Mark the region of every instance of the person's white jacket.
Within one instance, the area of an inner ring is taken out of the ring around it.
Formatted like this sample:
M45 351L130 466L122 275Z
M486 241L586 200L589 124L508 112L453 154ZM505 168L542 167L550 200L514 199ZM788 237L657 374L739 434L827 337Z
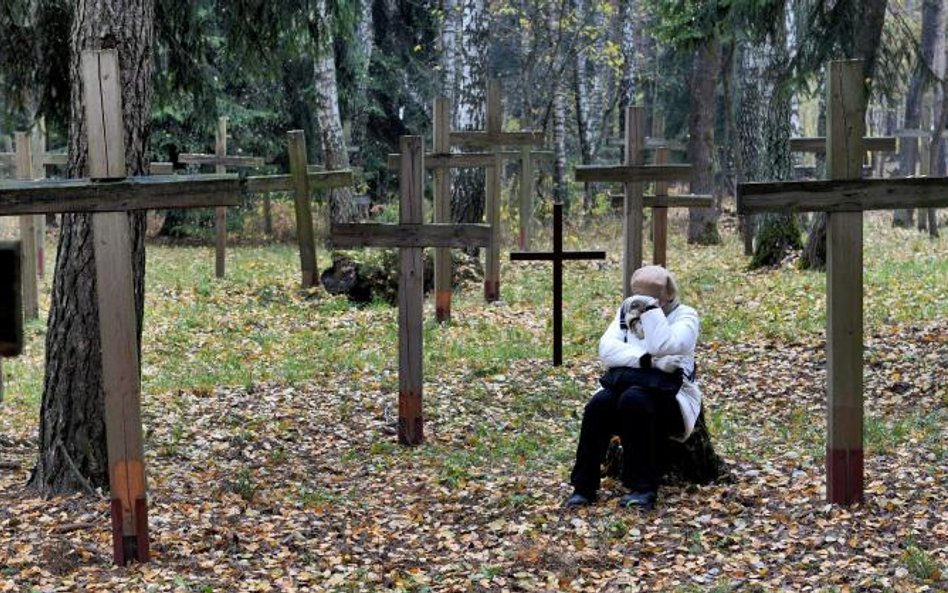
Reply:
M640 317L645 339L639 339L632 330L623 330L620 325L621 304L614 319L600 339L599 356L605 368L626 367L639 368L639 358L646 353L650 353L653 359L664 356L680 356L684 377L683 384L676 397L681 409L685 432L675 440L685 441L691 435L701 409L701 393L695 380L695 352L699 331L699 317L693 308L680 304L666 317L661 309L654 309L644 312Z

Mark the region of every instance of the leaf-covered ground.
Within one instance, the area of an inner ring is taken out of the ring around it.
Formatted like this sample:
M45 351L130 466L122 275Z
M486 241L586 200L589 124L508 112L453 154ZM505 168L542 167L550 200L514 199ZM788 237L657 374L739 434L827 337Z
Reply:
M669 252L686 296L704 314L700 359L710 430L730 469L728 479L708 487L665 487L657 511L643 516L616 508L620 485L607 480L600 504L577 512L562 508L582 406L597 382L596 341L617 303L619 255L613 250L607 264L571 264L567 273L567 366L553 370L549 358L549 272L543 264L504 265L504 303L484 306L473 286L456 301L456 323L426 326L426 445L408 450L395 444L395 313L385 307L351 308L343 300L295 291L294 254L287 248L235 250L227 282L211 282L212 258L207 250L152 248L144 357L145 417L154 563L144 566L113 568L106 499L82 496L42 500L22 490L34 458L43 326L32 325L28 356L4 366L9 391L0 416L0 591L779 591L946 591L948 582L948 239L932 242L909 231L892 231L880 214L866 223L866 503L848 509L824 503L825 366L823 277L787 267L748 273L732 233L721 248L687 248L676 238ZM618 229L613 220L593 235L572 236L573 246L614 248Z

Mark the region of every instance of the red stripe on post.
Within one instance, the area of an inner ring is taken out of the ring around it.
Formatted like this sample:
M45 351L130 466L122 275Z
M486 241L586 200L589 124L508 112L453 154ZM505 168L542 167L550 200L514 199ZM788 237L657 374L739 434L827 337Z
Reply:
M436 318L438 322L444 322L450 320L451 312L451 307L452 291L438 291L435 296L436 306Z
M424 424L422 413L422 401L421 394L411 391L402 391L399 395L399 416L398 439L401 444L410 445L422 445L424 432L423 428Z
M500 291L499 287L500 283L498 279L498 281L485 280L484 284L484 288L485 300L488 302L495 302L499 300Z
M862 502L864 497L863 493L864 483L863 475L864 461L864 454L862 449L850 449L828 448L826 457L827 469L827 499L829 503L845 505Z

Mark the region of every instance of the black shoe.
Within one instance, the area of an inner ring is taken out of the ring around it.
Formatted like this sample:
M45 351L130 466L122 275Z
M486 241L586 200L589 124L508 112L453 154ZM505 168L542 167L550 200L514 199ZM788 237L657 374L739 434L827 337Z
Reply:
M620 507L636 509L646 511L650 511L654 509L657 497L657 493L653 491L645 492L632 492L621 497L618 503Z
M596 498L595 495L586 495L579 492L574 492L567 500L565 503L565 507L578 507L589 506L594 503Z

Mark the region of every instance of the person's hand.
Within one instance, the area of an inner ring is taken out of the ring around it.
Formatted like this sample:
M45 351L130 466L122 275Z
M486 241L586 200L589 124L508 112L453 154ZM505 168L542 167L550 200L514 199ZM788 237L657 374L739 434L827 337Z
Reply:
M624 323L624 328L632 332L640 339L644 339L644 332L640 318L641 312L633 303L633 297L629 297L623 302L621 314L621 318Z
M630 303L630 307L642 312L659 307L659 301L654 297L646 295L633 295L626 300Z
M672 373L683 367L683 357L680 355L667 355L652 359L652 366L661 370L667 373Z

